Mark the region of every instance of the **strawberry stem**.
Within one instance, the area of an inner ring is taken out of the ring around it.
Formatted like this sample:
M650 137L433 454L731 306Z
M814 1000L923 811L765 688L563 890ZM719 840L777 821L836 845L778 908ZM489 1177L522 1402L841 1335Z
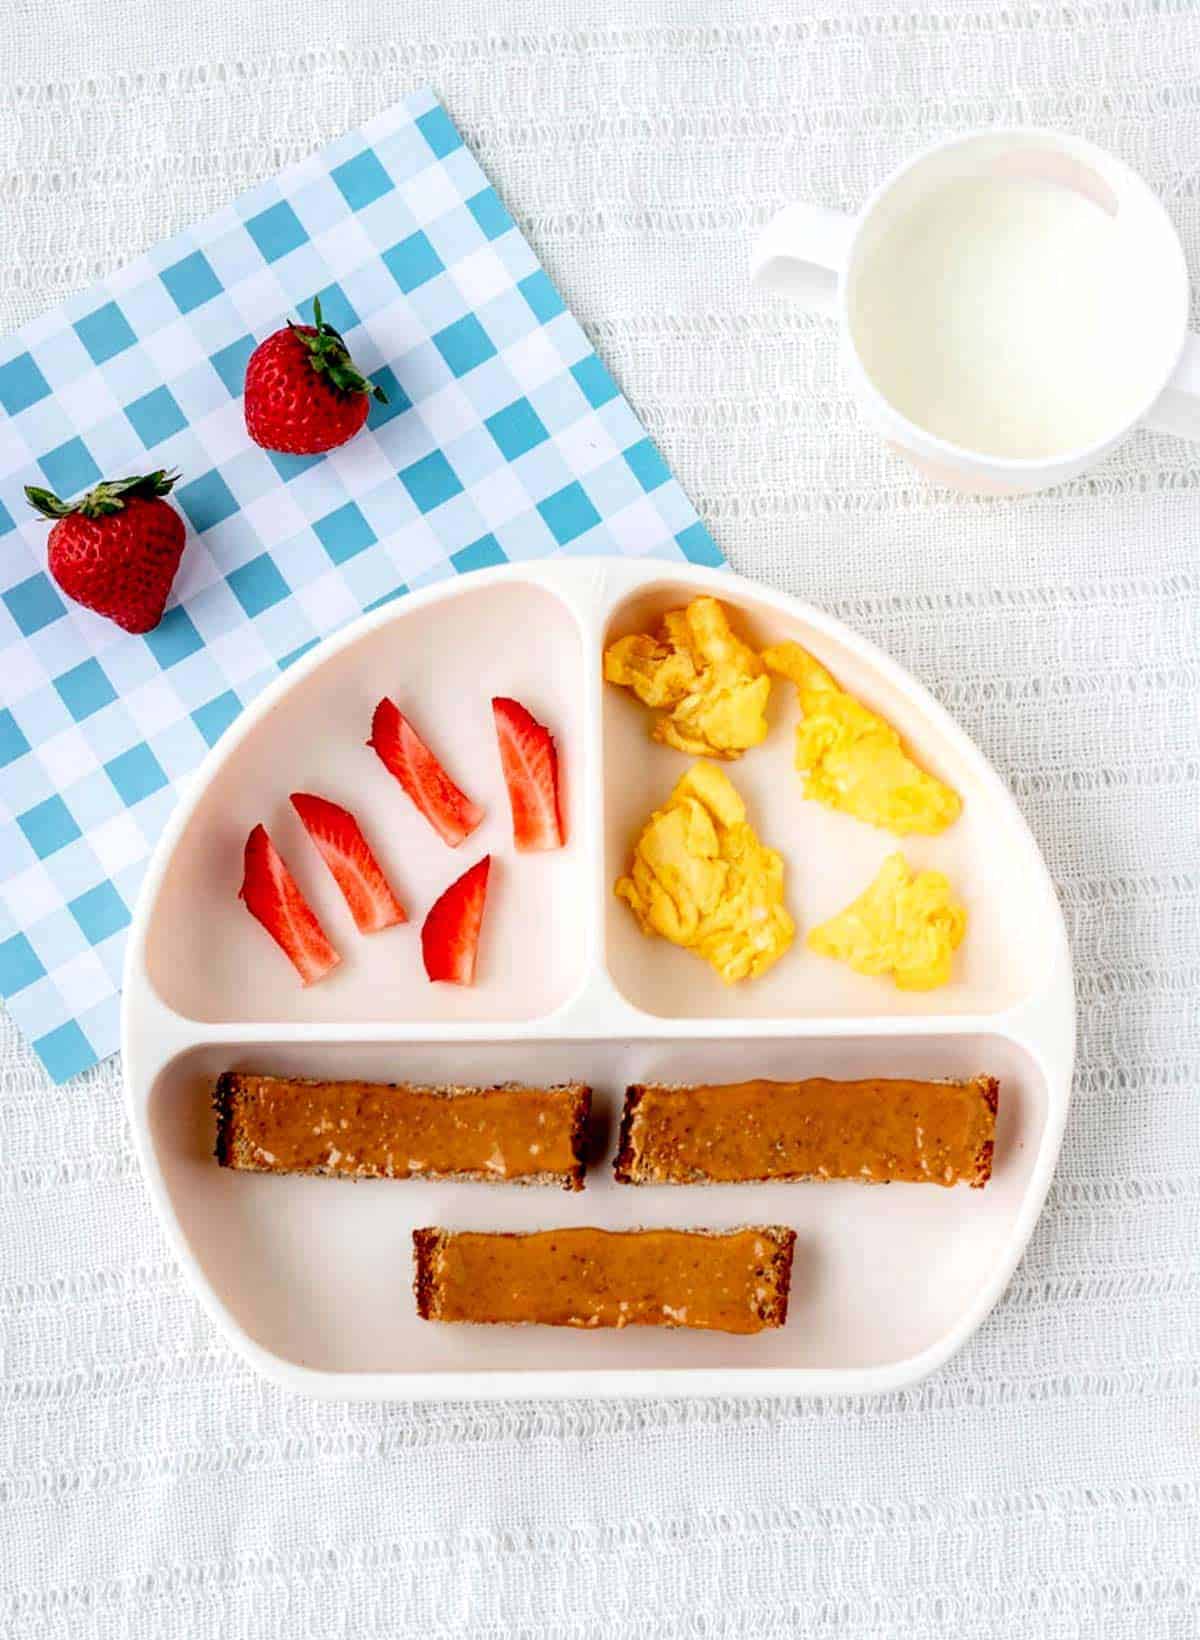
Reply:
M25 486L25 494L31 505L46 518L58 520L76 513L89 518L97 518L117 513L123 509L127 499L138 497L165 497L178 481L181 474L163 469L144 475L137 475L110 481L103 481L76 501L66 503L52 492L35 486Z
M384 390L366 378L354 364L341 334L323 319L319 297L313 297L314 327L300 327L289 319L288 324L307 350L310 364L316 373L326 375L334 388L346 394L367 393L381 403L388 403Z

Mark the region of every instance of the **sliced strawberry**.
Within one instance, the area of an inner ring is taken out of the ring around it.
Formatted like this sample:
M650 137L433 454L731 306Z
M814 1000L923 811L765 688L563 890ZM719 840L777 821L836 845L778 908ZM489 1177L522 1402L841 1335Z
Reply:
M430 980L469 986L474 982L477 952L485 904L491 856L486 856L455 881L437 900L426 917L422 930L422 948L425 967Z
M375 709L369 744L400 783L413 803L449 846L456 847L481 823L485 812L469 800L451 779L408 721L391 700L385 697Z
M503 697L494 697L492 704L504 776L510 801L515 847L520 851L554 850L563 846L564 832L559 807L557 754L553 737L518 701Z
M263 826L259 823L250 833L245 846L243 882L239 896L292 963L306 986L319 980L340 962L340 957L329 941Z
M291 802L343 894L359 931L365 934L379 931L407 921L407 913L395 895L353 814L332 802L314 794L292 793Z

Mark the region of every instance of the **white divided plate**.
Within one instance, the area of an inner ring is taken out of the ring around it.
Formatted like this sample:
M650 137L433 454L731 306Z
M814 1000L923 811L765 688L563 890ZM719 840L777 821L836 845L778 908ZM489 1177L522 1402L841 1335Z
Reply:
M986 1317L1021 1255L1047 1191L1066 1118L1074 1048L1073 987L1064 925L1043 860L1013 801L984 759L935 702L887 658L828 616L727 572L597 559L508 567L437 585L364 617L308 655L256 701L219 742L175 813L152 862L128 945L123 1030L128 1106L138 1151L158 1214L201 1300L231 1344L270 1378L312 1394L352 1398L859 1392L905 1385L942 1363ZM769 740L729 769L759 833L786 858L788 902L802 930L793 950L762 979L727 989L700 959L643 935L612 891L642 821L666 797L688 760L648 739L651 715L626 692L601 685L602 647L702 592L720 596L753 643L796 638L895 723L924 763L963 794L963 816L944 836L903 841L805 801L791 762L797 709L791 686L775 685ZM611 1176L612 1133L628 1082L897 1075L932 1077L993 1073L1002 1084L993 1178L986 1189L820 1184L662 1188L615 1186ZM610 1140L581 1193L485 1184L280 1178L228 1172L213 1161L212 1082L225 1069L441 1083L588 1081ZM411 1298L411 1229L424 1224L515 1230L568 1224L729 1226L781 1222L798 1231L788 1325L751 1338L647 1328L612 1331L444 1326L420 1321ZM802 931L856 895L897 847L916 865L944 869L968 905L971 925L949 987L910 995L806 951ZM489 706L492 694L516 696L557 735L569 841L560 854L515 855ZM332 976L306 990L237 899L246 833L263 820L344 959ZM374 704L387 693L409 712L488 817L460 851L447 851L365 744ZM362 939L287 799L296 788L324 793L358 813L413 921ZM419 925L433 897L486 850L494 860L476 987L430 986L420 964Z

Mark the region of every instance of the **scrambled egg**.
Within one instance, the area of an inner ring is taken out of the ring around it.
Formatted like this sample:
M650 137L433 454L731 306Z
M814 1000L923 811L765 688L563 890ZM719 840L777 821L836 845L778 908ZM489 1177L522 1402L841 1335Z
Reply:
M856 972L868 975L892 974L899 990L930 990L949 981L952 955L963 940L968 916L964 907L954 900L949 882L942 873L925 869L914 875L901 853L888 856L872 884L843 911L810 931L806 941L812 951L847 962Z
M678 783L664 807L652 813L635 846L630 874L618 881L614 892L631 906L645 934L653 932L707 959L727 984L762 974L792 945L796 927L783 905L783 861L779 854L763 845L747 821L745 804L723 771L713 763L696 762Z
M732 760L763 741L767 733L766 709L771 681L758 654L732 632L724 607L717 599L708 596L695 599L686 609L667 612L657 635L634 635L617 640L604 654L604 676L608 682L630 688L644 704L663 712L654 725L653 738L689 754Z
M796 766L805 778L805 796L897 834L937 834L951 824L961 811L961 800L952 789L919 768L904 751L897 731L883 718L840 688L832 676L809 653L795 643L785 642L765 651L762 658L769 670L795 683L804 715L797 731Z

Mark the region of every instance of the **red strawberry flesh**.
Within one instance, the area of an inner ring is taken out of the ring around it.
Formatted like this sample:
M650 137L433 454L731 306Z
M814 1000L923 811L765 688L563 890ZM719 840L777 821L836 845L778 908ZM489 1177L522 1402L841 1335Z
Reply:
M428 913L421 934L424 963L429 980L468 986L474 982L479 941L486 899L491 856L485 856L446 889Z
M306 987L322 978L342 960L329 941L264 827L259 823L250 833L245 846L244 877L239 897L292 963Z
M185 521L165 499L179 476L161 469L154 473L100 482L77 501L65 502L47 490L27 485L26 496L42 515L56 520L48 538L47 565L50 575L67 597L135 634L151 631L160 622L185 545Z
M461 791L395 704L385 696L375 709L369 744L401 785L415 806L450 847L457 847L482 821L485 813Z
M319 298L313 298L313 325L289 325L273 333L253 351L247 365L242 398L247 431L255 443L277 453L318 454L343 444L356 434L367 418L372 397L387 403L385 392L357 369L339 332L323 319Z
M364 392L348 394L337 389L327 378L314 373L303 337L316 334L309 326L277 331L256 348L248 363L244 388L244 411L247 430L252 440L261 447L282 454L319 454L344 444L357 433L367 418L371 398Z
M518 701L504 697L494 697L492 704L502 764L512 815L515 848L526 852L553 850L563 847L564 835L559 803L557 754L553 737Z
M377 932L407 921L407 913L390 886L354 815L346 809L316 794L291 793L291 801L309 836L321 854L347 903L359 931L364 934Z

